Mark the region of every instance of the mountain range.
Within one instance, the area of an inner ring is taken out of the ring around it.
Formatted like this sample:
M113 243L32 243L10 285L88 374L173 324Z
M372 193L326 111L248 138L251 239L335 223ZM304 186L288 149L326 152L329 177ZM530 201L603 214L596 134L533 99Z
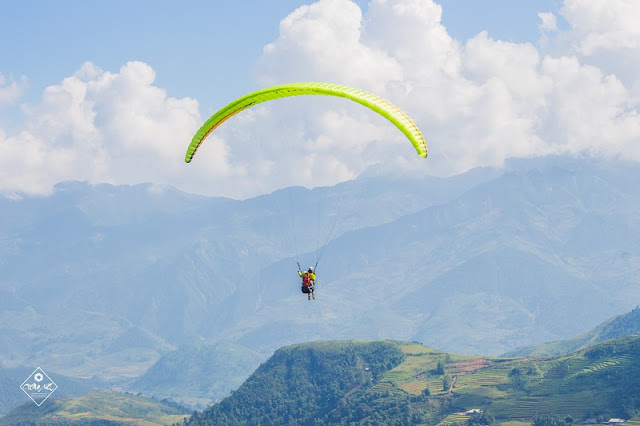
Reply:
M436 178L421 174L393 174L373 168L351 182L310 190L296 186L246 200L204 197L157 185L118 186L72 182L59 184L51 196L0 198L0 365L4 367L40 367L60 374L136 387L197 406L223 398L280 346L312 340L349 339L417 341L447 352L496 356L516 349L575 336L639 305L640 216L639 166L619 160L545 158L510 163L501 169L475 169L459 176ZM210 365L230 373L198 402L199 391L177 393L180 369L189 369L202 347L217 348ZM317 300L308 302L299 291L297 261L304 267L318 263Z
M640 308L636 307L630 312L616 316L608 320L588 331L577 336L560 341L548 342L534 346L514 349L502 355L508 357L539 356L561 355L572 352L614 338L636 334L640 334Z

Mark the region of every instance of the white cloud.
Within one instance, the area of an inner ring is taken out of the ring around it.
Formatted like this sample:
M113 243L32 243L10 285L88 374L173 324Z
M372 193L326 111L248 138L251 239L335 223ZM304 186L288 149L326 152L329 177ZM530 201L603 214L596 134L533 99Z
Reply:
M297 97L260 104L231 118L209 136L190 165L181 162L189 140L202 121L196 100L168 97L164 90L154 85L155 74L152 68L141 62L129 62L117 73L105 72L89 63L58 85L47 88L40 104L25 109L29 125L15 136L0 132L0 191L44 192L58 181L69 179L131 183L146 181L171 184L195 192L243 197L290 185L326 185L354 177L369 165L379 163L404 170L417 169L439 174L451 174L482 165L500 165L509 157L539 156L554 153L587 153L627 157L640 161L639 73L640 59L638 28L640 2L619 0L566 1L559 14L570 24L567 30L559 29L554 14L539 13L545 44L513 43L491 39L485 31L463 44L451 37L441 23L442 7L431 0L372 0L365 14L350 0L322 0L299 8L282 20L278 37L266 45L256 67L256 80L262 85L299 81L328 81L355 86L379 94L407 112L421 128L429 145L429 158L421 160L401 132L377 114L348 100L323 97Z
M4 105L13 104L19 99L27 85L27 81L26 77L22 76L19 81L8 81L4 75L0 72L0 106Z
M357 117L355 109L340 108L332 117L340 116L341 131L330 133L326 125L322 128L324 144L348 146L352 155L367 151L368 157L358 161L342 160L352 175L368 164L394 160L406 167L420 167L444 174L458 172L480 165L501 165L506 158L543 155L562 152L589 152L638 158L632 142L638 140L638 106L632 85L616 72L624 73L623 67L607 68L580 59L598 50L607 50L609 65L613 58L638 74L637 54L629 57L629 49L636 45L638 3L621 1L581 2L568 0L562 12L572 29L559 32L554 14L539 13L543 29L567 48L555 55L542 51L532 43L512 43L490 39L484 31L463 46L449 35L441 22L442 7L430 0L372 0L362 21L352 2L321 0L309 7L301 8L284 20L279 37L266 48L257 68L262 82L296 80L296 75L358 84L387 98L410 114L428 139L430 154L426 162L413 162L409 151L402 151L392 133L386 133L383 137L357 141L349 136L349 128L382 127L375 117ZM343 46L337 46L338 34L349 34ZM342 10L348 10L350 19L338 19ZM362 57L375 58L377 65L372 67Z
M592 0L588 2L581 0L565 0L561 13L570 21L574 40L578 42L577 50L584 55L591 55L600 50L636 49L640 47L640 6L636 0Z
M545 119L547 143L554 151L575 153L584 152L606 156L618 156L640 161L640 119L638 115L638 104L629 105L629 92L618 79L611 75L607 76L598 68L580 64L577 58L573 57L552 58L547 56L544 61L541 72L553 82L553 87L546 99L548 113Z
M380 81L403 78L401 66L393 59L380 50L361 42L362 24L362 12L356 4L348 0L323 0L316 3L300 7L283 20L280 25L280 34L277 40L265 46L263 55L258 64L259 70L258 78L261 83L266 84L286 83L296 81L328 81L352 85L373 90Z
M442 7L431 1L413 0L400 1L374 0L370 2L362 37L364 43L369 44L384 51L386 55L401 64L403 80L422 85L428 84L430 80L458 74L460 67L459 44L447 32L441 21Z
M556 16L552 13L548 12L539 12L538 15L541 21L540 26L541 31L555 31L558 29Z
M588 2L577 0L565 0L559 13L568 21L570 29L560 35L557 40L557 51L566 56L576 55L584 62L602 69L606 74L614 74L625 83L628 87L640 85L639 70L640 64L640 3L635 0L593 0Z
M47 87L40 104L24 107L27 124L25 129L14 135L0 134L0 192L7 194L17 192L48 193L56 182L66 180L85 180L96 182L135 183L142 181L169 183L180 174L180 159L191 134L200 121L197 102L190 99L168 98L163 90L152 85L156 75L149 66L140 62L130 62L123 66L119 73L104 72L91 63L86 63L72 76L65 79L59 85Z

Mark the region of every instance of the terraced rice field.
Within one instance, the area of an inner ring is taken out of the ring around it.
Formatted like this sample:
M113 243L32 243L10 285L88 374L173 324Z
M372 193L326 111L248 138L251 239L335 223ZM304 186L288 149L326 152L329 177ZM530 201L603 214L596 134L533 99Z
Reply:
M410 394L415 395L420 395L427 387L427 382L423 380L420 380L416 381L401 385L398 387Z
M465 423L468 421L468 417L463 415L455 414L451 414L453 415L449 415L439 423L437 424L440 425L449 425L457 423Z
M456 411L465 411L474 408L483 407L487 406L487 403L500 398L507 398L510 394L492 387L472 388L468 387L458 390L454 390L454 397L452 401L453 407Z
M525 359L487 358L446 354L424 348L409 346L402 349L408 354L404 363L387 373L380 383L370 390L384 392L388 391L396 395L420 395L428 386L431 397L447 397L449 413L456 412L447 416L440 424L467 423L468 417L458 413L474 408L490 408L498 421L523 422L528 425L535 415L571 416L575 419L580 419L593 412L605 412L615 405L613 386L602 379L603 374L596 374L614 369L627 368L634 363L633 355L628 354L608 358L590 359L583 355L572 354L561 357L540 357ZM451 395L443 389L443 375L434 374L439 362L446 361L444 373L454 381ZM625 424L629 426L640 426L640 417Z
M494 401L492 408L497 416L504 418L531 418L536 415L555 414L550 411L542 404L544 399L540 397L519 397L514 400L506 399Z
M537 384L534 383L530 388L532 395L541 396L559 394L568 394L580 391L593 390L594 384L589 379L590 374L610 368L623 368L629 365L633 361L627 355L602 361L593 362L586 358L574 358L570 360L561 361L548 370L544 376L539 380Z
M459 376L468 374L472 373L477 370L484 368L491 365L491 362L486 359L475 359L477 360L459 362L447 364L445 368L445 373L450 376Z
M421 373L435 369L437 367L438 357L426 355L422 356L408 356L403 363L391 371L405 371L412 375L417 375Z
M381 382L368 389L367 392L376 393L384 393L388 392L392 395L403 394L404 392L400 389L396 388L392 383L388 382Z
M395 383L399 381L408 379L414 376L410 373L411 372L400 370L395 370L395 369L386 373L382 381Z
M582 369L570 375L569 378L573 378L581 375L599 371L608 368L617 368L624 367L631 364L632 360L631 356L626 355L593 364L588 364L584 365Z
M430 390L432 394L436 394L440 395L448 393L448 391L443 390L443 379L441 378L435 378L433 379L428 381L428 385Z
M467 386L494 386L499 384L508 382L507 372L492 370L479 371L472 374L466 375L458 377L456 384L458 387Z
M535 396L510 398L496 399L492 405L496 417L517 419L518 418L530 418L536 415L569 415L575 418L583 418L587 413L606 408L606 402L601 399L597 394L590 392L580 392L563 395L554 395L553 397Z

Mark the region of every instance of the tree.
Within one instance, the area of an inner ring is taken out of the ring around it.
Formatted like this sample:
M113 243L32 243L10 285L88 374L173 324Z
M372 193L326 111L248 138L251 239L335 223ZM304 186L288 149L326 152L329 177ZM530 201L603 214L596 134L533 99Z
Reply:
M542 416L534 416L532 423L532 426L566 426L565 421L558 418L558 417L547 415Z
M451 379L448 375L444 375L442 383L443 383L443 389L444 391L448 391L450 389L451 385Z
M476 412L471 415L467 423L468 426L491 425L495 424L495 418L492 412L490 411L488 412Z

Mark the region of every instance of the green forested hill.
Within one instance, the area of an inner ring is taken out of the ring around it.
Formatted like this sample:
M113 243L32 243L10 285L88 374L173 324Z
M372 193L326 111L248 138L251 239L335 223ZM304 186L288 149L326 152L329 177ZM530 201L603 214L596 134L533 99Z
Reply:
M261 365L243 385L232 395L204 412L195 414L190 424L232 424L236 425L275 424L311 424L317 419L322 419L339 405L343 404L346 398L362 389L368 389L383 378L388 371L397 366L405 359L406 355L397 344L389 342L362 342L341 341L337 342L320 342L288 346L277 351L268 361Z
M390 342L320 342L290 346L279 350L250 377L234 394L203 412L194 414L187 423L191 425L232 425L393 424L442 424L487 422L497 424L513 421L530 423L535 416L549 416L578 421L588 418L608 419L614 417L629 419L637 415L640 405L640 336L616 338L562 357L496 358L449 354L414 343ZM483 411L468 417L462 413L476 408Z

